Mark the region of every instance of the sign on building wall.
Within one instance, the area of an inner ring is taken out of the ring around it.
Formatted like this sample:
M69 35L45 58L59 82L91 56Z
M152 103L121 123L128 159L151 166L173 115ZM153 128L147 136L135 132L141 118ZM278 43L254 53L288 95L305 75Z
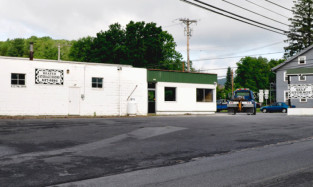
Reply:
M288 87L289 91L288 96L290 99L302 99L300 98L307 99L313 99L313 84L290 84Z
M63 70L47 69L35 69L35 84L39 84L54 85L63 85L64 81L64 72Z

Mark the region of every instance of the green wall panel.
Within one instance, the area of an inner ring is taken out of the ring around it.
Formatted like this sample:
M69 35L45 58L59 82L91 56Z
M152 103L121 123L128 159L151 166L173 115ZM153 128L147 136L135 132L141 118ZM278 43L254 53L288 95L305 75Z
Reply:
M287 75L290 74L288 75L295 74L313 74L313 68L297 68L295 69L288 69L287 71Z
M167 71L153 70L148 70L148 82L167 82L186 83L205 84L214 84L215 81L217 84L217 74L208 74L198 73L178 72Z

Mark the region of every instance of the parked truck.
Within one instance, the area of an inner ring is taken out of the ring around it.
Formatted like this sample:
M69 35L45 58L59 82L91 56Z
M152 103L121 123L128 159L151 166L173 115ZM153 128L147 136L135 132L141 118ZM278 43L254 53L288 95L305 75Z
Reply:
M240 88L242 89L237 89L234 93L234 95L232 99L228 102L227 107L228 113L236 115L234 114L238 113L247 113L250 115L256 115L256 103L255 98L253 92L246 88Z

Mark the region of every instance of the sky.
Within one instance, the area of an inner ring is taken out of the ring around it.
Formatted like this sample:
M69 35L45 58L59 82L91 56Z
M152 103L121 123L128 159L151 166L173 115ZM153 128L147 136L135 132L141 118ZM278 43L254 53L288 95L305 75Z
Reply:
M198 70L204 73L217 73L219 78L225 77L227 67L236 68L236 63L244 56L263 54L262 56L271 59L278 59L282 57L284 51L286 36L272 32L243 23L188 4L179 0L134 0L130 1L124 0L15 0L1 0L0 4L1 8L0 15L0 41L17 38L27 38L34 35L40 37L45 36L49 36L55 39L59 39L76 40L83 37L90 36L96 36L96 33L107 30L109 25L119 23L124 26L132 20L137 21L154 22L172 35L177 43L177 49L183 56L186 61L186 46L187 42L184 30L185 25L178 20L182 18L186 19L197 20L197 23L191 25L192 31L192 36L190 40L190 58L193 62L193 67ZM288 31L288 18L292 17L292 12L270 3L266 0L226 0L249 10L283 23L283 24L270 20L237 7L228 3L223 0L201 0L204 2L231 12L280 29ZM270 0L290 10L293 6L293 0ZM255 3L268 9L262 8L252 3Z

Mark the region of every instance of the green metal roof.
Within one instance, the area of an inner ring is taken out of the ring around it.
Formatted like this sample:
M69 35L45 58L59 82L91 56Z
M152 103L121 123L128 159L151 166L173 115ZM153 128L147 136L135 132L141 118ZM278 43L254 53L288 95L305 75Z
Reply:
M289 75L297 75L301 74L305 75L309 74L313 74L313 68L298 68L294 69L288 69L286 74Z
M217 84L217 74L209 74L199 73L179 72L171 71L153 70L148 70L147 75L148 82L167 82L186 83L205 84L213 84L216 82Z

